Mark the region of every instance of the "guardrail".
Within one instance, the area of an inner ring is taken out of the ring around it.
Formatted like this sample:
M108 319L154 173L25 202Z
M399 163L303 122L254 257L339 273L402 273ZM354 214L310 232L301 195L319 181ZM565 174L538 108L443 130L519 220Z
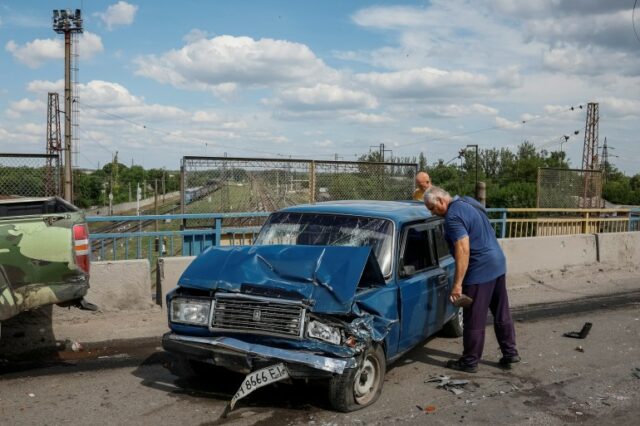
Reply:
M539 208L508 208L506 209L487 209L491 218L499 214L499 218L490 219L500 238L513 238L581 234L639 231L640 209L561 209Z
M147 258L152 261L161 256L185 256L196 255L211 246L251 244L263 221L270 214L267 212L248 212L244 213L178 214L127 216L97 216L87 217L90 227L90 239L92 260L118 260L136 258ZM108 230L116 229L116 232L100 232L103 227L96 226L97 223L109 223Z
M92 260L119 260L135 258L148 258L152 265L157 257L196 255L211 246L251 244L264 219L268 216L269 212L246 212L240 213L182 214L149 215L139 216L92 216L87 218L91 228L90 236ZM537 209L515 208L489 208L487 210L492 224L499 238L513 238L543 236L636 231L640 231L640 209ZM114 229L118 232L100 232L101 228ZM110 223L108 227L98 227L99 222Z

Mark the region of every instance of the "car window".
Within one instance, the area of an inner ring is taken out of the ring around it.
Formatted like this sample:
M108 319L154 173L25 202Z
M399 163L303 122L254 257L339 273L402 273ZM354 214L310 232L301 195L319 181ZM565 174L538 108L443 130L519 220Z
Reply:
M435 246L436 246L438 260L443 258L451 255L448 245L444 237L443 224L438 224L434 229Z
M435 257L431 254L430 233L429 227L421 226L413 226L408 228L405 234L403 245L402 258L403 276L410 276L421 271L428 269L435 266Z
M271 215L261 230L254 244L261 245L283 244L288 245L313 245L371 247L377 259L384 277L390 275L392 263L393 223L385 219L343 215L282 212L278 212Z

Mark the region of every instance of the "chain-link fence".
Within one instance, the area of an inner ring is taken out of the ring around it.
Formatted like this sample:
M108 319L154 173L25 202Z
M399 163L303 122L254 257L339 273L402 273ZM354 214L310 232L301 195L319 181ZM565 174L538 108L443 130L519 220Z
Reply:
M537 193L537 208L601 208L605 206L602 197L602 171L598 170L564 169L548 168L538 168Z
M187 213L272 211L290 205L342 199L407 200L412 196L417 165L413 163L383 163L286 159L235 158L229 157L195 157L189 156L182 159L182 212Z
M0 197L22 196L27 197L35 197L60 195L61 189L61 179L59 158L57 155L41 154L0 153Z

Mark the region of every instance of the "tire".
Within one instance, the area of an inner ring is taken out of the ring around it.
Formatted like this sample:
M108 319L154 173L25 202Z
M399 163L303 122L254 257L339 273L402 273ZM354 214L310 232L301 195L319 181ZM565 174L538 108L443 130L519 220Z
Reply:
M386 369L386 361L384 352L380 344L367 349L358 368L352 369L334 377L330 380L329 387L329 401L332 407L337 410L343 412L350 412L358 410L368 406L376 402L382 391Z
M214 375L220 368L206 363L188 359L187 357L180 355L172 354L172 359L168 366L169 371L174 375L180 378L187 379L191 381L196 381L204 379L209 376Z
M459 337L463 336L463 312L462 308L458 308L456 314L443 326L442 333L445 337Z

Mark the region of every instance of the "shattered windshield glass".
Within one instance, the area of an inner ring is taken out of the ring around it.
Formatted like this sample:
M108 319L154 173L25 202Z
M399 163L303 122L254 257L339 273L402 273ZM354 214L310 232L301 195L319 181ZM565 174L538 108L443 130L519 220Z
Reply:
M254 244L259 245L272 245L276 244L291 245L316 245L339 246L371 246L384 276L388 276L391 272L392 254L392 222L388 220L355 216L280 212L272 214L263 227Z

